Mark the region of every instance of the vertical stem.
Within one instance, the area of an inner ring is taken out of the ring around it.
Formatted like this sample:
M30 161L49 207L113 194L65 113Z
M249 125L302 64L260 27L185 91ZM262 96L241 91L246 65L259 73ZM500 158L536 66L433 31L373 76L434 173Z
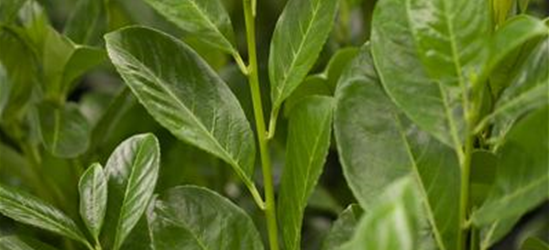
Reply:
M470 173L471 163L473 144L473 136L467 136L465 144L465 148L464 157L461 163L461 175L460 177L461 181L460 186L460 205L459 216L460 228L458 240L460 245L458 249L461 250L467 250L467 245L466 243L469 230L469 226L467 225L468 217L469 195Z
M276 207L274 195L274 189L271 163L268 149L263 109L259 84L257 56L255 32L255 20L253 12L252 0L243 0L249 57L248 80L250 85L257 133L263 174L266 200L265 209L270 249L273 250L278 250L278 233L276 213Z

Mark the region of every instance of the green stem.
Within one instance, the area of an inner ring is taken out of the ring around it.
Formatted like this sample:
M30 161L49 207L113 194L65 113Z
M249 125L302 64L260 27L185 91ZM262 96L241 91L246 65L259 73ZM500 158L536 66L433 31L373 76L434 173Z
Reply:
M257 56L255 32L255 20L252 0L243 0L246 28L249 59L248 76L248 80L250 85L256 126L256 130L258 139L264 183L265 195L266 201L264 209L267 223L270 250L279 250L278 241L278 231L276 213L276 204L274 194L274 187L273 183L271 162L267 143L268 141L266 137L267 133L265 127L264 116L261 98L261 94L259 84Z
M465 148L464 157L461 163L461 173L460 180L461 178L460 191L460 208L459 212L460 224L460 228L458 238L459 245L460 245L458 249L462 250L466 250L467 245L466 243L467 239L467 235L469 231L468 220L469 193L469 191L471 162L473 146L473 136L468 136L465 143Z

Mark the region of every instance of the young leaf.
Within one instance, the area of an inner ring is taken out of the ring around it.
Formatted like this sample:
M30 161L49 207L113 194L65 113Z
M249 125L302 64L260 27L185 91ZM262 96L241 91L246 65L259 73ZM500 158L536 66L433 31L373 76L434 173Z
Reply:
M322 245L322 250L333 250L351 240L351 236L352 237L357 225L359 220L363 213L362 209L356 204L352 204L347 207L339 216L337 220L333 223L332 227L328 235L324 241Z
M412 178L405 178L393 184L387 188L379 202L365 215L361 219L355 233L350 242L338 249L343 250L374 249L379 250L411 250L420 249L418 240L419 236L421 216L421 200L414 182Z
M277 112L283 102L298 86L304 79L316 60L332 28L337 8L338 1L330 0L290 0L284 10L277 23L271 43L269 61L269 75L271 86L271 92L273 107L273 112Z
M395 106L383 91L373 65L369 50L369 46L365 46L340 80L336 93L337 103L334 122L334 129L341 162L346 180L362 208L368 211L380 201L379 191L384 189L403 176L412 175L417 183L418 192L425 204L425 213L438 248L450 250L457 248L458 217L459 177L459 169L458 160L453 150L415 127Z
M468 100L469 90L475 82L488 58L487 42L491 31L488 1L452 0L381 0L377 5L374 13L372 27L372 50L381 81L390 96L404 113L422 129L456 150L461 150L465 123L464 112L471 106Z
M287 250L293 250L300 249L301 239L301 230L303 215L308 200L313 191L322 172L330 144L331 134L331 126L334 101L329 97L312 96L306 98L295 108L290 117L288 142L287 143L286 163L284 169L280 186L279 202L278 206L280 226L283 228L282 235Z
M66 37L58 33L53 28L49 28L45 40L43 62L47 96L54 98L64 98L74 87L75 80L89 70L103 61L105 57L104 51L99 49L78 45L76 45Z
M171 188L154 201L148 214L149 227L151 231L153 248L157 250L188 249L216 250L221 249L249 249L260 250L264 249L258 232L253 222L244 211L225 198L204 188L189 186Z
M89 138L91 129L86 119L80 112L77 106L73 103L69 103L60 108L48 102L42 102L36 106L40 137L43 144L49 152L58 157L69 158L75 157L85 152L89 145Z
M146 0L146 2L169 20L185 31L193 35L198 39L222 50L230 54L238 54L235 45L234 33L230 18L221 1L217 0Z
M56 208L46 203L31 195L9 187L0 185L0 213L19 222L27 224L47 230L88 245L86 238L77 226L73 220Z
M92 236L97 240L101 231L107 207L107 181L101 165L96 163L89 167L80 179L79 185L80 201L80 215Z
M160 156L159 142L153 134L142 134L131 137L120 144L109 158L105 168L105 172L108 180L108 205L105 223L106 237L115 237L112 249L117 250L122 246L123 242L144 213L152 197L158 176Z
M549 163L549 133L548 129L549 109L547 106L537 110L518 122L511 130L507 136L505 141L497 153L499 158L498 167L498 173L493 187L487 200L480 209L473 213L473 220L476 225L485 225L502 218L520 216L549 198L549 193L547 192L549 184L549 177L547 174L547 167Z
M548 104L549 102L549 36L546 36L537 44L527 56L523 63L519 65L520 71L511 82L510 86L504 91L495 105L494 111L481 122L477 129L484 127L491 121L495 122L494 136L499 139L503 138L507 132L515 122L519 118L530 111Z
M121 30L110 34L106 37L109 56L126 83L152 116L162 125L174 134L177 138L196 146L222 159L231 165L251 191L256 189L251 180L254 169L255 153L255 144L252 130L238 101L228 87L210 67L189 47L176 39L157 31L145 28L134 27Z
M0 249L11 250L56 250L56 249L50 246L36 240L30 238L15 236L3 236L5 237L0 237Z

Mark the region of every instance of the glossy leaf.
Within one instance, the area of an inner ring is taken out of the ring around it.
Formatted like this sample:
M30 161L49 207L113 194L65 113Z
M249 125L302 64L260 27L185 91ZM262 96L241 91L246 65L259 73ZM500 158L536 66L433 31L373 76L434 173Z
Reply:
M183 43L160 32L145 28L129 28L107 35L107 46L110 57L127 84L140 101L154 118L178 138L202 149L228 162L249 188L254 189L251 179L254 170L255 144L252 130L238 101L228 87L202 59L191 49Z
M331 125L334 102L332 98L328 97L313 96L304 99L295 108L290 117L286 156L286 162L282 176L278 201L278 209L280 225L283 229L282 236L286 249L291 250L300 249L301 239L301 230L304 211L308 200L312 193L322 172L330 144L331 134Z
M223 249L246 249L263 250L261 238L252 221L244 211L225 198L207 189L191 186L184 186L170 189L158 197L154 202L148 214L148 220L152 238L152 244L155 250L190 249L214 250Z
M452 0L383 0L378 3L374 13L372 27L372 50L381 81L389 95L406 115L422 129L456 150L461 150L465 125L464 111L469 108L468 95L470 89L482 71L488 59L488 41L491 31L488 1Z
M498 151L497 154L499 158L498 167L498 173L495 180L494 187L491 191L487 200L481 208L473 214L473 220L476 225L484 225L502 218L520 216L549 198L548 188L549 186L549 177L547 174L547 167L549 163L549 130L547 132L549 115L549 109L545 107L534 112L517 123L508 134L504 143Z
M419 237L421 214L421 200L414 183L413 178L405 178L388 187L384 193L382 199L365 215L361 219L355 233L350 242L338 249L343 250L360 250L365 249L388 250L411 250L420 249L418 241Z
M89 139L91 129L86 119L80 112L77 106L73 103L69 103L60 108L53 104L48 102L41 102L37 107L37 115L40 131L40 137L43 144L49 152L58 157L69 158L75 157L85 152L89 145Z
M95 45L101 41L101 37L107 28L107 9L105 5L108 2L104 0L79 0L76 4L74 11L71 14L64 29L64 34L77 44L82 44Z
M299 85L303 81L315 62L332 28L337 8L338 1L328 0L290 0L287 4L277 23L271 43L269 61L269 77L271 85L271 96L274 110L278 110L283 102Z
M5 237L0 237L0 249L11 250L54 250L56 249L52 247L36 240L24 237L16 236L3 236Z
M92 236L97 240L101 230L107 207L107 180L101 165L97 163L91 165L81 177L79 182L80 204L80 215Z
M50 231L63 236L80 242L84 244L88 244L85 237L73 220L56 208L46 203L31 195L15 189L5 186L0 186L0 213L19 222L27 224Z
M144 213L152 197L158 176L159 168L160 154L159 143L155 136L151 134L142 134L131 137L120 144L109 158L105 168L105 172L108 180L108 205L105 223L105 228L104 232L107 237L114 237L114 242L111 249L117 250L121 247L124 241Z
M322 250L331 250L336 249L351 240L352 236L363 213L362 209L356 204L352 204L345 209L339 216L337 220L333 223L329 233L322 245Z
M169 20L185 31L193 35L198 39L222 50L230 54L236 54L238 53L235 47L235 42L234 33L230 18L221 1L217 0L146 0L146 2Z
M459 179L459 167L457 157L452 149L441 143L416 127L397 109L383 91L373 65L368 46L365 46L340 80L336 93L337 103L334 122L337 145L346 180L362 208L369 212L380 201L379 190L383 190L396 180L404 176L412 175L417 183L418 192L425 204L425 213L438 248L451 250L457 248L458 215Z

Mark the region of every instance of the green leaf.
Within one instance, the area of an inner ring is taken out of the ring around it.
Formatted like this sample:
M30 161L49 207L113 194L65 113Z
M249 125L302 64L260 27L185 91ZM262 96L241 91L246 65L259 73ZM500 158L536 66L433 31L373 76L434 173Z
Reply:
M338 1L330 0L290 0L287 4L276 25L271 43L269 61L269 75L271 86L271 94L273 106L273 112L276 113L285 99L298 87L305 78L307 74L314 64L332 28L337 8Z
M489 225L482 227L480 236L481 240L480 245L480 249L487 249L493 245L498 242L511 232L511 231L517 223L520 220L521 216L516 216L514 217L501 218L494 222Z
M108 1L102 0L79 0L76 5L74 10L67 21L64 30L64 34L77 44L85 44L94 45L99 43L103 34L104 34L107 28L107 21L106 8L105 3Z
M18 12L25 3L28 0L3 0L0 4L0 23L10 23L16 19L17 15Z
M228 162L252 192L255 188L252 179L255 157L255 145L253 133L242 109L238 101L228 87L219 77L195 52L182 42L157 31L145 28L128 28L110 34L106 37L108 51L111 59L126 83L152 116L179 139L196 146Z
M291 250L300 249L301 239L301 230L304 211L308 200L312 193L322 172L330 144L331 134L331 127L334 101L331 97L312 96L304 99L296 106L290 117L289 126L289 134L287 143L286 160L281 180L278 209L280 225L283 229L282 236L286 249Z
M220 49L230 54L238 54L235 45L234 33L230 18L221 1L217 0L146 0L146 2L169 20L185 31L202 41Z
M152 243L155 250L190 249L216 250L221 249L249 249L260 250L264 249L261 240L260 236L251 219L244 211L225 198L207 189L191 186L184 186L170 189L158 197L154 202L151 209L148 213L149 228L151 229Z
M464 113L470 109L469 91L476 82L488 58L488 49L487 42L491 33L491 26L488 1L452 0L383 0L378 3L374 12L372 24L372 50L378 72L382 83L390 96L401 110L422 129L456 150L461 150L465 125Z
M314 95L332 96L333 93L328 84L326 77L322 75L313 75L306 78L300 86L288 97L284 103L284 113L285 117L289 117L294 107L306 97Z
M88 168L81 177L79 182L80 204L80 215L92 236L97 240L101 231L107 207L107 180L101 165L97 163L95 163Z
M360 250L365 249L388 250L420 249L418 241L419 237L421 214L421 200L414 183L413 178L404 178L391 185L384 191L383 198L367 214L363 216L350 242L338 249L343 250Z
M520 249L523 250L549 250L549 244L537 238L530 237L524 241Z
M336 93L337 103L334 122L336 140L345 178L362 208L369 212L380 200L380 191L386 188L396 180L407 175L412 175L417 183L418 192L425 204L425 213L438 248L452 250L457 248L458 216L459 200L459 166L457 158L453 150L413 125L395 106L386 95L380 85L369 51L369 46L365 46L340 80Z
M0 238L0 249L11 250L54 250L57 249L50 246L36 240L30 238L17 236L5 236Z
M549 102L549 35L536 44L519 66L517 66L520 70L516 76L512 79L509 87L503 91L502 95L496 103L493 112L488 116L477 126L477 130L484 127L491 122L495 122L494 135L496 139L501 140L513 125L518 118L531 111L548 104Z
M122 245L124 241L144 213L152 197L158 176L160 160L160 150L158 141L154 135L150 134L140 134L132 137L124 141L117 147L109 158L105 168L105 172L108 180L108 205L103 235L109 237L114 237L114 242L111 249L118 250ZM111 238L107 240L110 243Z
M498 220L502 218L520 216L549 198L548 188L549 184L549 177L547 174L547 167L549 163L549 130L547 132L549 116L549 109L547 106L537 110L518 122L510 131L506 138L504 143L497 152L499 160L498 165L498 173L493 187L487 200L479 210L475 211L472 217L475 224L481 226Z
M331 250L336 249L341 246L345 243L351 240L352 237L358 223L363 213L362 209L356 204L352 204L347 207L339 216L338 218L333 224L328 235L324 241L322 245L322 250Z
M10 95L11 87L6 71L1 62L0 64L0 117L1 119L2 115L4 109L8 103Z
M4 107L3 114L3 118L9 120L13 118L19 117L21 111L25 109L28 102L34 90L34 86L38 85L37 74L38 76L38 64L32 48L27 39L17 29L4 26L0 26L0 48L10 48L8 49L3 49L0 55L0 62L3 66L5 75L2 79L3 83L2 92L4 88L9 89L9 98Z
M86 245L88 245L86 238L77 226L73 220L56 208L46 203L31 195L6 186L0 185L0 213L21 223L27 224L53 232L63 236L80 242Z
M91 129L86 119L80 112L77 105L73 103L68 103L62 107L57 107L53 104L48 102L42 102L36 106L41 141L48 151L52 153L54 156L66 158L73 158L85 152L89 145L89 140Z
M492 5L493 17L494 23L498 26L502 25L506 20L509 15L512 8L515 3L515 0L491 0Z
M45 40L43 62L47 96L56 100L65 98L74 87L76 79L104 60L105 54L103 50L79 45L76 45L66 37L58 33L51 27Z

